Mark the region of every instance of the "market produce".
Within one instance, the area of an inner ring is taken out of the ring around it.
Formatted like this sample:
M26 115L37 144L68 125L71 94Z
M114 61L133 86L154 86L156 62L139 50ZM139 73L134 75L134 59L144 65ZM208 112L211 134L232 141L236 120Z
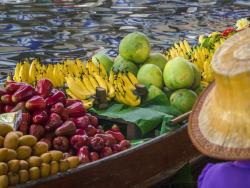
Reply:
M129 106L136 106L140 105L141 101L141 100L140 96L136 95L133 91L136 89L135 84L139 83L138 82L137 78L133 74L129 72L127 73L123 73L119 72L118 74L113 77L115 78L110 78L113 80L115 91L115 99L117 102L125 104Z
M194 83L197 84L195 79L195 75L193 70L193 66L185 59L181 57L176 57L168 62L164 69L163 76L165 84L165 85L170 89L191 88Z
M103 53L97 53L99 54L95 54L92 58L93 63L98 66L99 63L101 63L104 67L107 73L109 74L110 71L113 65L113 61L112 58L107 55Z
M138 68L136 64L132 61L125 59L120 55L118 55L115 59L114 61L113 70L115 73L122 72L131 72L135 75L137 74L138 70Z
M197 97L196 93L191 90L187 89L179 89L172 93L172 95L170 97L170 103L179 110L184 113L189 111L191 110L193 105L197 98Z
M160 68L156 65L152 64L145 64L140 68L138 72L137 77L139 83L147 85L147 86L151 84L159 88L163 88L163 83L162 72Z
M159 53L151 53L149 57L145 62L145 64L153 64L158 66L161 70L162 71L163 71L165 66L167 62L167 59L163 54Z
M120 43L119 48L119 54L125 59L132 61L136 63L142 63L148 58L150 51L150 45L147 36L142 33L138 32L134 32L125 36Z
M148 89L148 94L146 100L147 101L151 100L160 95L165 95L165 94L162 90L157 87L153 85L150 85Z
M25 183L30 180L36 180L42 177L46 177L50 175L56 174L58 172L64 172L71 168L76 168L79 164L79 159L76 155L74 158L74 162L68 162L73 160L70 157L69 161L67 158L63 159L63 153L60 151L48 151L48 145L44 142L38 141L34 136L28 135L24 135L20 134L20 132L12 130L3 136L4 141L4 145L0 149L0 187L4 188L9 186L13 186L19 184ZM12 151L9 153L16 153L12 157L8 156L9 151ZM0 124L1 128L7 125ZM61 168L59 168L58 164L61 164Z

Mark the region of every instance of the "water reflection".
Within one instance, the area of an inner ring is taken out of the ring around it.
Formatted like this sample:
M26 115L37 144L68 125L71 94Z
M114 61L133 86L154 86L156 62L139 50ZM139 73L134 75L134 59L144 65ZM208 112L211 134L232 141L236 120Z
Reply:
M250 9L249 0L243 1L234 1L228 0L222 1L194 0L120 0L80 0L76 1L68 0L12 0L0 0L0 39L0 59L5 62L9 62L12 66L12 62L24 57L39 57L45 61L57 61L67 57L77 57L86 58L90 56L98 50L105 50L114 57L117 53L117 47L122 37L129 32L137 30L144 32L148 35L155 51L162 51L167 48L174 42L184 37L188 38L189 42L194 43L197 36L202 33L208 33L215 30L221 30L235 23L236 19L250 16ZM3 73L8 68L8 64L0 67Z

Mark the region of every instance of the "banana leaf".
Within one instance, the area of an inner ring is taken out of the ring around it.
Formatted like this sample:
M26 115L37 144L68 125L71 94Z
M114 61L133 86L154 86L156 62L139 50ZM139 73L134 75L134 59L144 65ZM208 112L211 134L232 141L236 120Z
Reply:
M171 119L181 114L178 110L169 104L169 101L166 95L159 95L153 99L144 103L138 107L133 107L127 106L123 104L118 103L114 103L104 110L100 110L95 108L91 108L90 111L104 117L112 119L121 119L127 122L134 124L139 127L142 136L152 131L158 127L160 127L160 133L162 134L171 130L167 128Z

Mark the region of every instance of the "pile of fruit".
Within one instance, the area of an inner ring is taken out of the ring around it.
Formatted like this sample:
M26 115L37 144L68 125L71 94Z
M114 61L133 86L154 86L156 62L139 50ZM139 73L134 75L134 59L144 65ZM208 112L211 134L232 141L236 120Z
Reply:
M18 184L22 184L28 182L26 181L34 180L56 174L60 172L64 172L70 169L75 168L79 165L79 157L75 156L69 156L65 155L60 151L53 150L49 151L48 145L44 142L41 141L37 142L37 138L31 135L23 135L23 133L18 131L13 131L12 127L8 125L1 124L0 127L0 187L3 188L10 186L15 186Z
M96 94L96 88L100 87L106 90L106 98L108 102L115 98L116 100L120 99L125 104L133 106L136 106L140 104L140 97L133 92L135 85L137 82L136 76L130 72L118 72L116 74L110 69L111 67L106 68L105 58L109 58L110 61L113 61L106 55L98 54L93 57L93 61L89 60L85 65L80 59L72 60L67 60L57 64L51 64L45 65L40 63L39 59L35 59L30 62L27 60L17 64L14 73L13 78L9 79L18 82L24 82L29 84L34 85L40 80L44 78L51 80L54 86L60 88L66 87L66 91L69 96L74 99L78 99L82 101L86 109L88 109L93 106ZM96 58L100 58L101 57L100 61Z
M30 144L32 144L33 150L33 154L39 156L51 149L55 150L67 156L79 156L79 163L88 163L124 150L130 147L130 143L125 138L117 126L113 126L111 130L104 131L97 118L87 113L81 101L67 98L63 91L53 88L53 85L51 81L47 79L42 79L37 82L36 88L30 85L22 82L7 81L5 87L0 89L0 95L1 99L0 106L0 113L4 113L22 111L21 119L17 125L18 134L25 135L24 138L28 138ZM16 136L9 137L7 134L7 140L11 140L11 144L15 144L15 149L17 148L19 141L13 142L19 138ZM42 152L37 151L35 146L39 145L42 149ZM0 134L5 135L8 131L0 130ZM29 147L26 152L30 153L32 151ZM33 144L31 143L38 141L38 142Z

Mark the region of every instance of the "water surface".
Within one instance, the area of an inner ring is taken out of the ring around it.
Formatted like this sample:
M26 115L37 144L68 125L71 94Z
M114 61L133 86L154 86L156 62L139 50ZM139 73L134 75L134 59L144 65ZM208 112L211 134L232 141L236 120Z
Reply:
M154 51L164 51L173 43L186 37L190 43L195 43L196 39L199 34L209 33L212 31L221 31L227 27L233 25L237 19L250 16L250 0L241 1L221 0L216 1L202 0L198 1L192 0L107 0L80 0L76 1L46 0L0 0L0 65L1 75L5 76L7 72L13 68L15 62L25 57L40 57L43 62L55 62L68 57L79 57L85 59L89 57L98 51L104 50L112 56L116 55L119 42L123 36L132 31L140 31L145 33L149 37Z

